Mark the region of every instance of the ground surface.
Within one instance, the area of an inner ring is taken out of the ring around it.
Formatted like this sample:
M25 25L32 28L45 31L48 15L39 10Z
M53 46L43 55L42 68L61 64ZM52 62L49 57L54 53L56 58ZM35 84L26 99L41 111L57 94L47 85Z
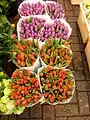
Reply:
M24 113L22 115L18 116L10 115L12 116L1 116L0 120L90 120L90 74L88 68L86 59L84 51L85 46L82 42L82 38L81 38L79 29L77 23L78 16L79 10L79 6L72 6L69 0L56 0L59 2L65 7L66 15L66 17L72 28L73 29L71 37L72 40L71 45L73 53L73 59L72 64L70 67L70 68L73 72L75 77L76 83L76 91L73 97L73 98L69 104L63 105L52 106L44 104L45 105L39 105L39 104L34 107L26 109Z

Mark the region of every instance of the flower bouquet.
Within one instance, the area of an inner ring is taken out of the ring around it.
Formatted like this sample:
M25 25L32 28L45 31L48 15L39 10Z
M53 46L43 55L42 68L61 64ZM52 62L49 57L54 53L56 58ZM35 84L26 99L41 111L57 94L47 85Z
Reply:
M57 67L61 67L59 68L66 67L71 63L72 57L72 52L69 45L65 43L67 42L63 41L62 40L62 39L59 40L53 39L49 40L48 40L40 44L40 53L41 61L42 65L47 66L45 65L50 65L54 67L56 66Z
M53 19L57 19L64 18L65 17L65 13L63 12L65 12L63 6L57 2L51 1L46 1L47 8L47 12L48 14L51 18L51 19L55 20Z
M25 40L15 41L15 43L10 53L11 59L13 62L14 63L15 63L17 67L32 67L33 71L36 67L37 69L39 65L39 55L38 57L39 53L38 44L38 40L31 39L33 40L27 39L29 40Z
M48 20L48 17L46 16L39 16L35 15L37 16L30 16L32 17L29 16L24 18L20 18L18 22L17 27L18 39L20 40L21 39L25 39L30 38L39 39L41 35L41 31L44 26L45 21L46 22L44 18L43 17L47 18Z
M24 17L34 15L45 15L46 13L46 3L45 2L40 0L36 0L32 1L33 0L29 1L31 0L27 1L23 1L20 5L18 9L18 12L21 17Z
M19 106L30 107L38 103L40 100L42 96L41 94L41 90L40 83L38 79L36 74L35 73L31 71L31 69L27 67L28 68L23 68L15 70L14 74L13 72L11 79L12 77L11 88L12 89L11 98L13 100L15 100L15 106L17 107Z
M42 92L44 97L43 98L42 103L46 102L52 105L60 104L69 103L73 96L75 89L75 83L73 75L71 71L67 69L54 68L50 66L45 66L47 67L42 67L38 70L38 74L41 82Z
M46 21L44 25L44 27L41 32L41 35L40 40L43 41L44 41L50 38L54 38L59 39L61 36L63 40L66 40L70 37L72 30L69 24L63 19L59 19L51 20L50 19Z

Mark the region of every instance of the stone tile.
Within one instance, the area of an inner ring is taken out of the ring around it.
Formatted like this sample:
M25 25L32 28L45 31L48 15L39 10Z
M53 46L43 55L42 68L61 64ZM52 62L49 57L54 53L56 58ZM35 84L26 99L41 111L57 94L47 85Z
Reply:
M72 70L73 70L73 62L66 68Z
M77 43L81 42L79 41L79 37L70 37L71 42L72 44Z
M70 103L77 103L76 91L77 90L75 90L72 100L71 99Z
M83 52L85 51L85 45L83 44L79 44L80 46L80 51Z
M13 21L13 24L17 25L19 19L17 19Z
M71 44L71 49L73 52L80 51L80 45L78 44Z
M9 115L9 120L17 120L16 115L12 114L14 115Z
M76 84L78 92L79 91L90 91L90 81L77 81Z
M88 99L89 101L89 107L90 105L90 91L89 93Z
M72 11L65 11L65 16L70 17L74 16L74 12Z
M84 72L86 79L86 80L90 80L90 74L88 66L87 61L84 61Z
M90 92L87 92L88 96L90 96Z
M64 105L59 105L55 106L56 110L56 116L69 116L78 115L78 109L77 105L73 104L68 104Z
M84 117L69 117L68 120L90 120L90 116L86 117L88 116Z
M72 3L68 0L64 0L64 1L66 4L70 4Z
M80 30L78 24L77 25L77 29L78 35L80 42L80 43L84 43L83 42Z
M56 0L56 2L58 2L63 5L64 5L64 0Z
M46 107L44 104L43 109L43 120L54 120L54 106L47 105L49 106L46 105Z
M74 15L78 17L79 15L79 6L75 6L77 5L73 6Z
M18 20L19 20L20 17L18 13L14 18L13 21Z
M0 120L8 120L9 117L5 115L3 118L4 119L0 118L2 119Z
M74 15L78 17L79 15L79 14L78 10L74 10Z
M65 0L65 6L66 10L72 10L73 8L70 2L71 1Z
M73 72L75 79L76 80L85 80L84 73L83 71L75 71Z
M1 115L0 116L0 120L3 120L4 117Z
M83 61L84 62L87 62L86 59L87 61L86 57L85 52L83 52L81 53ZM86 67L88 67L87 65ZM86 63L86 64L87 64L88 63ZM89 70L88 69L88 71L89 71Z
M74 70L83 70L83 64L82 57L80 52L73 52L73 60L74 66Z
M78 36L81 44L82 43L83 45L83 42L81 34L79 28L78 29Z
M88 99L87 92L78 92L79 106L80 110L80 114L84 115L89 114L90 114L89 109Z
M22 119L24 118L18 120L43 120L41 119L31 119L33 118L26 119Z
M41 119L34 119L30 118L29 120L43 120Z
M82 44L71 44L71 48L73 52L78 52L76 51L84 52L84 45Z
M74 23L78 21L78 17L73 17L67 16L67 21L70 22Z
M71 23L70 21L70 25L72 29L72 32L71 37L75 36L73 37L75 37L79 36L78 32L78 28L76 23Z
M39 104L36 105L30 108L31 118L40 118L41 116L41 105Z
M23 113L20 115L17 117L21 119L22 118L29 118L29 108L25 109Z
M79 5L75 5L74 7L73 5L73 10L78 10L79 13L79 7L80 9Z
M67 117L59 117L57 118L55 119L57 120L67 120Z

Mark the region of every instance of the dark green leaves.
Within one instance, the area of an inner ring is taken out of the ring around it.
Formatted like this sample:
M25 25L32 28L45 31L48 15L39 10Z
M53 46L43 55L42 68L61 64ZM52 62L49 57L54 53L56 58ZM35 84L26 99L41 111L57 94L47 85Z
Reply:
M0 15L3 14L8 15L9 13L8 12L10 8L11 3L15 1L16 0L0 0Z

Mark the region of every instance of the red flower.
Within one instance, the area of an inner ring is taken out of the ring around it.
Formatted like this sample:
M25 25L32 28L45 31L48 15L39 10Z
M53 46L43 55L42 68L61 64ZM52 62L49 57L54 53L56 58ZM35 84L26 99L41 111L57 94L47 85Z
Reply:
M61 72L60 70L59 76L63 79L65 79L66 75L66 73L63 69Z

